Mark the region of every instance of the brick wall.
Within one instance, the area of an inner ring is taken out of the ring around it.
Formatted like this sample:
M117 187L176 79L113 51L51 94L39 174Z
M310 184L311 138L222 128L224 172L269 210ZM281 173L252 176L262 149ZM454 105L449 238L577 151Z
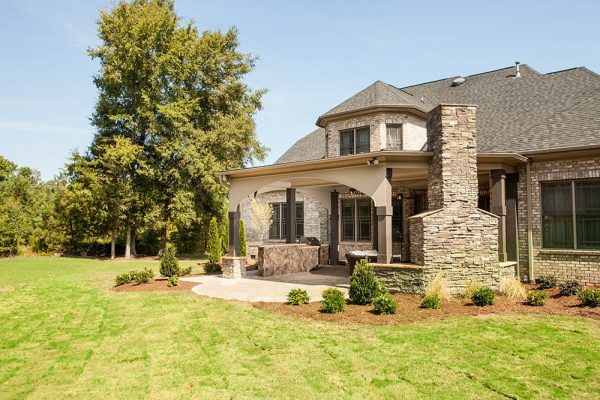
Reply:
M531 163L531 201L534 277L545 275L555 275L560 281L576 279L585 285L600 285L600 251L590 251L547 249L542 249L542 225L540 187L542 182L578 179L600 178L600 157L547 161L535 161ZM526 170L524 166L519 168L518 204L519 258L519 271L522 279L527 281L528 273L527 212L527 183Z
M386 148L386 124L402 124L404 150L421 150L425 143L426 137L425 120L408 113L384 113L380 112L371 114L329 122L325 127L327 138L327 157L336 157L340 155L340 137L339 132L348 129L369 126L371 135L370 144L371 151L378 151Z

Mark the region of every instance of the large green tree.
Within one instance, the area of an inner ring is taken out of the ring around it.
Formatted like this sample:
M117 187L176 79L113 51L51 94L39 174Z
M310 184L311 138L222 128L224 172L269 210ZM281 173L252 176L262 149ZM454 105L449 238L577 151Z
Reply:
M107 11L102 11L97 25L101 45L89 50L91 57L100 61L100 70L94 80L100 94L91 120L98 130L89 152L93 159L101 157L105 141L116 136L125 137L142 149L131 166L129 177L138 200L130 204L131 209L124 211L139 225L147 214L156 215L155 223L161 233L161 250L165 246L170 233L210 219L210 215L218 215L226 194L213 175L216 170L244 167L255 159L263 159L266 150L259 144L255 133L254 114L261 106L262 91L254 91L243 82L243 78L254 68L255 58L239 51L238 30L232 29L225 32L199 32L193 22L184 22L177 16L172 0L134 0L130 2L120 1ZM140 175L139 164L143 161L148 167L148 173Z

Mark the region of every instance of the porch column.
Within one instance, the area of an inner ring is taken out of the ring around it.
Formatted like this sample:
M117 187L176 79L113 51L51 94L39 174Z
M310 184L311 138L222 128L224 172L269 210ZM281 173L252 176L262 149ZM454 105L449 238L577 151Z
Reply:
M297 236L296 227L296 188L287 188L286 191L286 230L286 243L296 243L296 234Z
M499 261L502 262L507 261L506 229L506 175L504 169L491 170L491 199L492 201L490 207L491 212L499 216L500 218L498 224L498 253Z
M338 247L339 243L339 194L336 190L331 193L331 202L330 207L331 211L330 218L330 265L339 265L339 251Z
M229 211L228 216L229 228L229 236L228 241L229 245L228 252L228 256L233 257L240 257L240 238L239 234L240 224L240 216L239 205L236 211Z
M392 218L393 212L391 190L392 168L386 168L386 180L385 184L389 185L389 195L385 200L385 205L376 207L377 219L377 238L378 242L377 249L378 253L377 260L378 263L387 264L391 263L392 259L393 246L392 241Z
M519 261L518 256L518 224L517 213L518 191L518 184L519 176L517 172L512 174L507 174L506 179L506 237L507 261Z

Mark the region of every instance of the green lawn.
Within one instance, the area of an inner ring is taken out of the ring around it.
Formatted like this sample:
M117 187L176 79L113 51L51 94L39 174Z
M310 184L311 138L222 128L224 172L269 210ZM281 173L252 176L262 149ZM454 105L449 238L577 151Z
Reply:
M295 320L257 310L247 304L202 298L186 292L174 293L153 292L117 293L109 290L117 273L148 265L158 270L157 262L116 262L68 258L16 258L0 260L0 398L54 399L58 398L113 399L151 398L158 399L181 398L219 399L224 398L353 398L357 399L412 398L484 399L491 398L600 398L600 322L580 318L513 316L465 318L398 327L344 326Z

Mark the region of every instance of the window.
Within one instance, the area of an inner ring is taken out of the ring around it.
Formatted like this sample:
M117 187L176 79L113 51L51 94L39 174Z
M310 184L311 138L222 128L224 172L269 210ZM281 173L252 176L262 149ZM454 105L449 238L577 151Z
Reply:
M490 210L490 193L489 186L479 186L478 191L478 208L489 212Z
M363 127L340 132L340 156L370 152L370 131L368 127Z
M341 241L371 241L371 228L372 218L371 199L343 199L341 202Z
M273 211L272 221L269 232L269 239L274 240L281 240L287 238L287 203L270 203ZM296 234L297 238L304 236L304 212L303 202L296 202Z
M571 181L565 182L541 183L542 215L542 243L544 248L587 249L600 249L600 181Z
M392 225L392 238L393 242L401 242L403 238L403 204L401 199L393 199L392 206L393 206Z
M386 149L391 150L397 151L402 150L402 124L387 124L386 127L386 136L387 138Z

